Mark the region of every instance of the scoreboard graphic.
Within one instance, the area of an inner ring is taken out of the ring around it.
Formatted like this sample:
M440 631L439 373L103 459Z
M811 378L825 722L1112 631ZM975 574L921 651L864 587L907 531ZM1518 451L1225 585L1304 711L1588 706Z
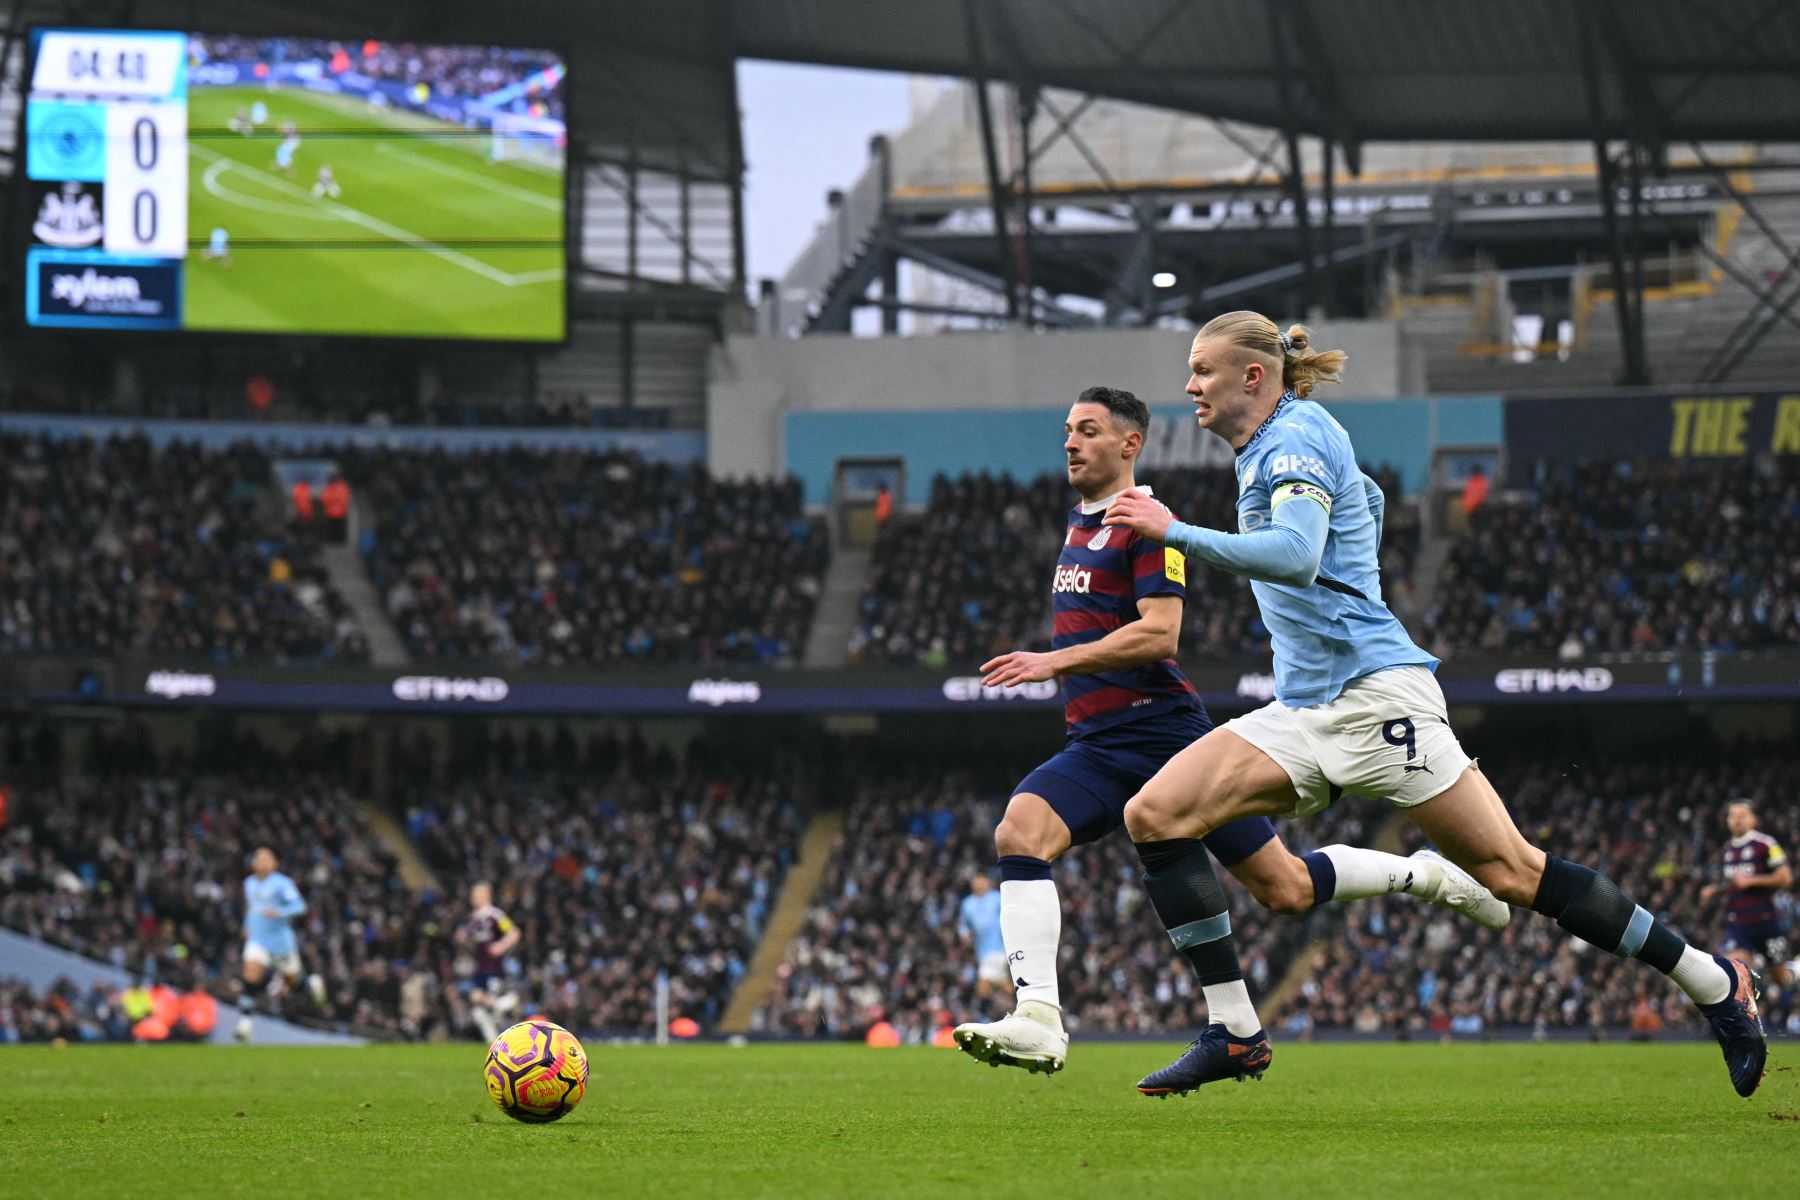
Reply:
M38 30L26 113L28 194L33 202L25 295L27 322L40 326L169 329L181 327L182 270L188 242L187 37L182 33L147 31Z
M34 327L560 343L567 335L567 68L557 52L541 48L396 42L364 37L277 37L180 31L36 28L30 33L22 223L24 320Z

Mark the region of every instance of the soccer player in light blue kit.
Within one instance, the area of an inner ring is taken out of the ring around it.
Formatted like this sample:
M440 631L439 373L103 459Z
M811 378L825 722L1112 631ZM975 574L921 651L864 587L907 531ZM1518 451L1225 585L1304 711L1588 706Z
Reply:
M971 880L971 893L962 900L959 907L958 929L972 944L977 960L977 995L984 1003L995 993L1001 994L1012 984L1001 924L1001 896L985 873L976 873Z
M1708 1019L1738 1095L1754 1093L1764 1071L1766 1044L1755 1002L1754 974L1746 964L1697 950L1598 873L1535 848L1519 833L1501 799L1450 730L1433 657L1415 645L1382 601L1376 554L1383 506L1380 490L1360 471L1346 431L1309 395L1316 383L1337 381L1344 354L1313 349L1304 327L1282 331L1262 314L1235 311L1211 320L1194 339L1188 364L1198 423L1225 438L1237 452L1238 533L1182 524L1153 499L1129 491L1114 500L1104 519L1249 580L1274 648L1276 701L1211 731L1168 762L1125 806L1125 822L1138 851L1153 904L1179 949L1204 977L1217 957L1232 955L1226 898L1199 838L1228 821L1251 816L1297 816L1321 810L1344 793L1391 799L1446 855L1502 899L1552 918L1568 932L1621 958L1639 958L1672 978ZM1182 1094L1213 1080L1259 1076L1272 1059L1269 1042L1254 1014L1210 1027L1178 1061L1139 1082L1146 1095Z
M244 881L245 944L242 955L242 987L238 1000L240 1015L234 1034L240 1040L248 1040L252 1031L251 1015L255 995L269 980L269 969L273 966L291 988L301 980L302 967L293 922L308 910L295 881L278 870L275 852L267 846L256 848L252 858L252 873ZM308 981L315 1003L324 1004L323 981L315 974Z

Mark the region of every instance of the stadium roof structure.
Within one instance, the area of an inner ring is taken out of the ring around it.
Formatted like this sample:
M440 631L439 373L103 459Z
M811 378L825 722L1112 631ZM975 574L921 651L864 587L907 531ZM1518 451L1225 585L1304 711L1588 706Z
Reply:
M1728 6L1692 0L1291 0L911 0L904 4L808 0L742 0L733 6L734 50L742 56L817 62L1058 86L1341 141L1633 138L1646 141L1792 139L1800 125L1800 7L1789 0L1749 0Z

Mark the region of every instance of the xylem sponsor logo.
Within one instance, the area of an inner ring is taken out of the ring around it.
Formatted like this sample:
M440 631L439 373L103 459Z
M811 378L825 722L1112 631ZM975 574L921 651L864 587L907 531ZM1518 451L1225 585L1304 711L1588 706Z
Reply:
M66 303L75 309L81 309L93 304L114 304L122 302L138 302L141 298L140 280L132 276L102 275L91 267L79 275L57 274L51 277L50 298Z
M172 699L194 696L204 697L214 695L217 690L216 680L212 675L177 671L154 671L148 677L145 684L145 691L150 694Z
M715 708L726 704L755 703L762 699L761 685L753 681L742 681L701 679L690 683L687 696L689 702L705 704Z
M423 676L398 677L392 684L393 695L399 700L410 702L471 701L482 703L497 703L506 699L510 689L505 681L496 677L466 678Z
M1091 585L1092 572L1072 565L1058 567L1055 572L1053 583L1053 593L1065 593L1088 594Z
M1266 701L1273 699L1275 692L1275 677L1271 674L1249 673L1240 676L1236 686L1237 696Z
M1501 692L1512 694L1579 692L1586 693L1598 693L1610 690L1615 683L1611 671L1603 667L1590 667L1583 669L1505 669L1496 675L1493 685Z
M1001 701L1024 700L1041 701L1055 699L1059 693L1059 684L1054 680L1029 682L1012 687L989 687L982 684L980 677L968 676L947 678L942 686L942 693L947 700L955 702Z

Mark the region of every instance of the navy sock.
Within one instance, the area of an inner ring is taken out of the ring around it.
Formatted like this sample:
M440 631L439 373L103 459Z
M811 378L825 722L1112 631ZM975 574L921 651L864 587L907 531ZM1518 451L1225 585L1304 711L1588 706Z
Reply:
M1337 879L1335 867L1330 858L1321 851L1312 851L1301 857L1309 872L1313 886L1315 907L1330 901L1335 895Z
M1052 880L1052 867L1049 861L1031 856L1019 855L1005 855L998 858L999 877L1001 882L1020 880Z
M1609 878L1589 868L1547 854L1543 876L1531 908L1555 920L1566 931L1621 958L1639 958L1666 975L1674 970L1687 944L1619 890Z
M1203 987L1244 979L1231 935L1227 894L1217 877L1204 844L1199 839L1171 839L1165 841L1134 843L1144 868L1145 887L1176 948L1191 962Z

